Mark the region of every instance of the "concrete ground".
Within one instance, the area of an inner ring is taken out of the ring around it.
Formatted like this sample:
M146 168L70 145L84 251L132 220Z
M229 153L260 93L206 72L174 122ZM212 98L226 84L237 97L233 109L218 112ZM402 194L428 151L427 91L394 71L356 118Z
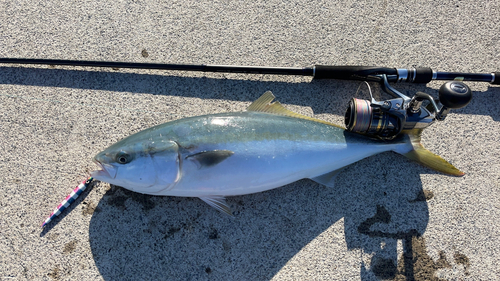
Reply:
M500 277L500 203L500 144L500 88L486 83L468 83L475 97L467 107L453 111L444 122L437 122L423 132L423 145L465 172L465 177L452 177L434 172L393 153L383 153L347 167L337 178L334 189L306 179L271 191L227 199L236 217L227 217L196 198L157 197L138 194L97 181L77 202L42 231L40 224L53 209L95 166L90 160L98 152L127 135L164 122L195 115L243 110L268 89L289 109L311 116L341 124L348 100L356 94L359 83L346 81L314 81L306 77L48 66L2 65L0 69L0 280L433 280L491 280ZM164 1L142 0L116 1L4 1L0 2L0 57L94 60L141 62L279 66L344 65L373 65L395 67L427 66L439 71L483 72L500 71L500 1L432 1ZM409 96L420 90L436 97L441 81L422 85L395 84L396 88Z

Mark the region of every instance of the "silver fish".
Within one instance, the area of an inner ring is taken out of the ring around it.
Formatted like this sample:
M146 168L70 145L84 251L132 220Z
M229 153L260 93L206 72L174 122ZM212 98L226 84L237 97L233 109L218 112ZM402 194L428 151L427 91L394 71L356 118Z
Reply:
M331 123L299 114L288 110L279 103L271 92L266 92L244 112L226 113L192 117L165 123L134 134L114 144L94 157L94 161L101 169L90 173L95 179L117 185L133 191L145 194L171 196L198 197L220 211L231 214L224 197L255 193L273 189L306 178L328 186L333 186L333 178L339 169L367 157L387 151L394 151L431 168L447 174L459 176L464 174L445 160L425 149L420 143L420 130L407 132L393 141L374 140L361 135L348 132L341 127Z

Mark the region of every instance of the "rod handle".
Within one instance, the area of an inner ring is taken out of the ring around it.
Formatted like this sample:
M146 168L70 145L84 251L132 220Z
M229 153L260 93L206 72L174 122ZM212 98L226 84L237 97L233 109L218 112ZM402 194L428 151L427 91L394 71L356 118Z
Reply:
M314 70L314 79L329 79L352 80L360 80L364 81L368 80L367 76L374 75L384 74L389 75L397 75L397 68L390 68L371 66L339 66L319 65L315 65Z
M409 82L416 83L427 83L431 81L433 76L433 72L431 68L425 67L421 67L423 68L417 68L411 71L415 71L414 79L413 80L409 80Z

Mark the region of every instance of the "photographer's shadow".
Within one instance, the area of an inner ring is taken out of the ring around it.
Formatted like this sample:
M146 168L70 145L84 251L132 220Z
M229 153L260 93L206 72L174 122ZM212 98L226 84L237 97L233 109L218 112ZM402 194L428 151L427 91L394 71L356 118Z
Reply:
M233 219L216 211L196 198L157 197L133 193L118 187L112 187L99 202L90 224L90 244L96 265L105 280L265 280L313 276L321 277L321 272L305 272L305 268L315 268L307 264L315 261L300 258L303 249L334 224L343 222L347 250L343 253L327 252L322 254L330 257L346 267L354 261L360 267L352 268L354 274L367 281L376 278L392 278L400 275L413 279L417 269L413 260L414 243L426 229L429 217L426 200L432 200L432 192L423 190L419 174L431 172L394 153L384 153L350 165L339 174L334 188L325 187L308 180L303 180L275 190L245 196L229 197L228 201L235 215ZM404 249L406 255L398 254L398 240ZM299 261L298 268L293 264L298 257ZM342 278L345 273L339 272L337 278ZM316 268L321 268L321 264L315 264Z

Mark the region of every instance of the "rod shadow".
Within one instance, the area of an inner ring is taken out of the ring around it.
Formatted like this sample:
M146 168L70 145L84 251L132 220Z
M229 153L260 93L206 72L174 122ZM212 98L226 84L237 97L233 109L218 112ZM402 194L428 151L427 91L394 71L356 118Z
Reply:
M203 77L189 77L123 72L95 71L42 68L3 66L0 70L0 84L85 89L117 92L117 98L119 98L119 92L127 92L145 94L196 97L202 96L209 99L233 100L238 101L252 101L269 89L279 96L282 103L310 106L315 113L328 113L340 115L344 114L348 102L355 94L360 82L356 81L324 80L316 80L305 77L301 83L291 83L271 81L242 80L221 78L219 74L208 73ZM495 120L500 120L499 103L498 98L500 91L500 87L489 87L487 92L473 92L473 101L464 108L451 111L458 113L488 115ZM418 91L426 92L436 97L438 96L438 91L421 84L395 84L396 88L405 95L412 96ZM247 77L256 77L248 73ZM368 98L367 94L361 98Z

